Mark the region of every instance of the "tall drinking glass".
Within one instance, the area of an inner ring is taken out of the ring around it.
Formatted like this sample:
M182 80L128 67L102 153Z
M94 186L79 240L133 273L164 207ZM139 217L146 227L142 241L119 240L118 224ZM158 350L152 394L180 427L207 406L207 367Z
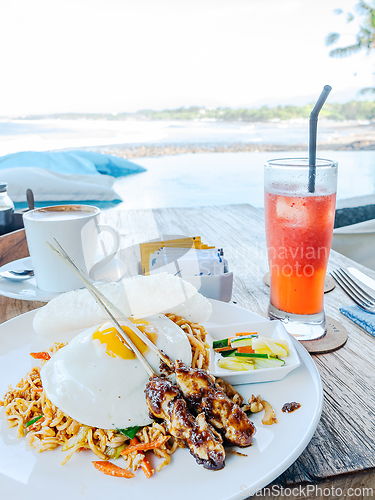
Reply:
M323 336L326 330L323 301L324 295L324 284L333 231L337 183L337 162L317 158L313 191L311 193L311 171L308 158L291 158L266 161L264 174L265 192L265 211L266 231L270 276L270 302L268 314L271 319L282 320L287 331L300 340L312 340Z

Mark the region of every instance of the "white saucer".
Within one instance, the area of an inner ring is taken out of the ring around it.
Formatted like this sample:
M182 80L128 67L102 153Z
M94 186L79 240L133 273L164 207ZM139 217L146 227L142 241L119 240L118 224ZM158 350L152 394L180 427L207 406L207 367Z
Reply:
M61 293L55 292L51 292L40 290L36 285L35 277L28 280L15 282L4 278L0 278L0 295L15 299L31 301L36 301L47 302ZM125 272L125 265L121 262L114 258L111 262L99 270L97 275L92 278L103 281L119 281ZM0 268L0 272L16 269L32 269L31 257L27 257L13 261L1 267Z

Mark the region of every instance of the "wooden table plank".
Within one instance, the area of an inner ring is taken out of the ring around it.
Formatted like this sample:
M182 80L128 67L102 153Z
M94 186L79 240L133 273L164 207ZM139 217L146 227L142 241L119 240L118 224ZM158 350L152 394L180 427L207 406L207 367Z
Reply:
M4 265L15 260L23 258L29 256L28 246L27 245L25 232L24 228L11 233L0 236L0 266Z
M375 399L374 391L375 383L375 338L350 321L339 312L339 306L352 303L339 287L325 296L326 312L345 326L350 334L345 346L336 352L324 355L312 356L322 377L325 397L322 419L310 443L298 460L273 483L279 487L325 480L324 485L340 475L369 469L364 480L367 485L374 481L375 461L375 421L374 417ZM122 242L122 258L127 256L133 261L137 253L137 244L157 238L162 239L167 235L201 236L204 242L223 247L230 267L234 274L233 301L243 307L265 316L269 298L269 288L263 284L263 275L268 270L265 241L263 213L248 205L231 205L233 206L190 208L173 208L153 210L120 211L112 209L102 213L102 222L115 224L120 231ZM1 322L32 309L43 304L15 300L0 297ZM362 267L337 253L332 251L328 269L354 264L358 268ZM359 480L337 478L337 484L357 484ZM129 267L129 274L136 274L138 269L133 265ZM364 268L365 272L375 278L375 273Z

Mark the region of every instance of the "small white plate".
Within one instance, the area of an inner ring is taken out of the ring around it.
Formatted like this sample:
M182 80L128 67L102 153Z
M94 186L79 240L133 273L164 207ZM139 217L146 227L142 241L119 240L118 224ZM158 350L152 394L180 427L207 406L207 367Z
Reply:
M269 382L283 379L286 375L300 365L300 359L289 335L280 321L276 320L250 323L246 323L207 328L208 333L207 340L210 346L210 362L209 371L216 377L220 377L233 385L263 382ZM236 371L220 368L217 363L219 359L224 359L220 354L215 352L212 348L212 344L213 340L221 340L242 332L244 333L253 332L257 332L259 336L276 339L286 340L289 345L289 355L282 358L285 362L285 366L270 368L265 368L246 371Z
M0 278L0 295L15 299L46 302L59 295L59 293L48 292L39 289L36 285L35 277L28 280L15 282L4 278ZM9 263L1 267L0 268L0 272L7 271L14 269L32 269L31 257L27 257Z
M47 302L60 294L61 293L44 291L37 287L35 277L31 278L31 279L23 281L12 281L5 278L0 278L0 295L15 299L30 301L36 301ZM105 281L115 281L120 280L126 269L123 263L114 258L105 266L97 271L97 273L92 277L96 280ZM1 267L0 268L0 272L18 269L33 269L32 263L30 257L26 257L18 260L13 261Z

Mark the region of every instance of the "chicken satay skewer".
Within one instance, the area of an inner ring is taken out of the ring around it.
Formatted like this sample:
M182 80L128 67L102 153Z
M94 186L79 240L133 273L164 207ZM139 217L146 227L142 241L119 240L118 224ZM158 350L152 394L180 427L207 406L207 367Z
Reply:
M204 412L209 423L215 427L225 438L228 443L242 447L250 446L255 432L254 426L243 410L235 403L219 388L215 384L214 379L204 370L190 368L180 361L175 361L175 368L176 382L188 404L199 413Z
M221 437L207 421L203 412L195 418L188 410L187 405L179 389L167 380L157 376L152 368L119 324L109 308L117 309L108 299L102 300L101 294L91 282L85 274L73 261L55 238L60 251L47 242L50 247L72 271L79 276L88 290L109 317L112 323L125 342L130 346L151 379L146 388L146 401L150 410L155 417L164 419L167 423L168 431L176 438L184 440L198 463L203 465L206 469L217 470L223 468L225 461L225 453ZM156 401L159 401L160 409L156 406ZM168 357L168 366L172 365ZM161 359L165 360L162 354Z
M140 337L152 351L170 368L175 371L177 383L185 398L192 407L199 412L204 412L211 424L223 434L228 442L243 447L250 445L255 428L244 412L218 388L211 382L208 374L196 369L190 369L177 360L175 367L170 359L153 344L146 335L125 317L123 313L96 288L82 270L69 256L56 239L53 239L61 251L54 248L51 244L46 243L83 282L98 304L110 318L119 334L135 353L150 377L155 374L143 356L136 348L114 317L111 310L128 325L135 334ZM200 386L200 394L197 394L197 386ZM186 369L189 369L189 376L186 375Z

